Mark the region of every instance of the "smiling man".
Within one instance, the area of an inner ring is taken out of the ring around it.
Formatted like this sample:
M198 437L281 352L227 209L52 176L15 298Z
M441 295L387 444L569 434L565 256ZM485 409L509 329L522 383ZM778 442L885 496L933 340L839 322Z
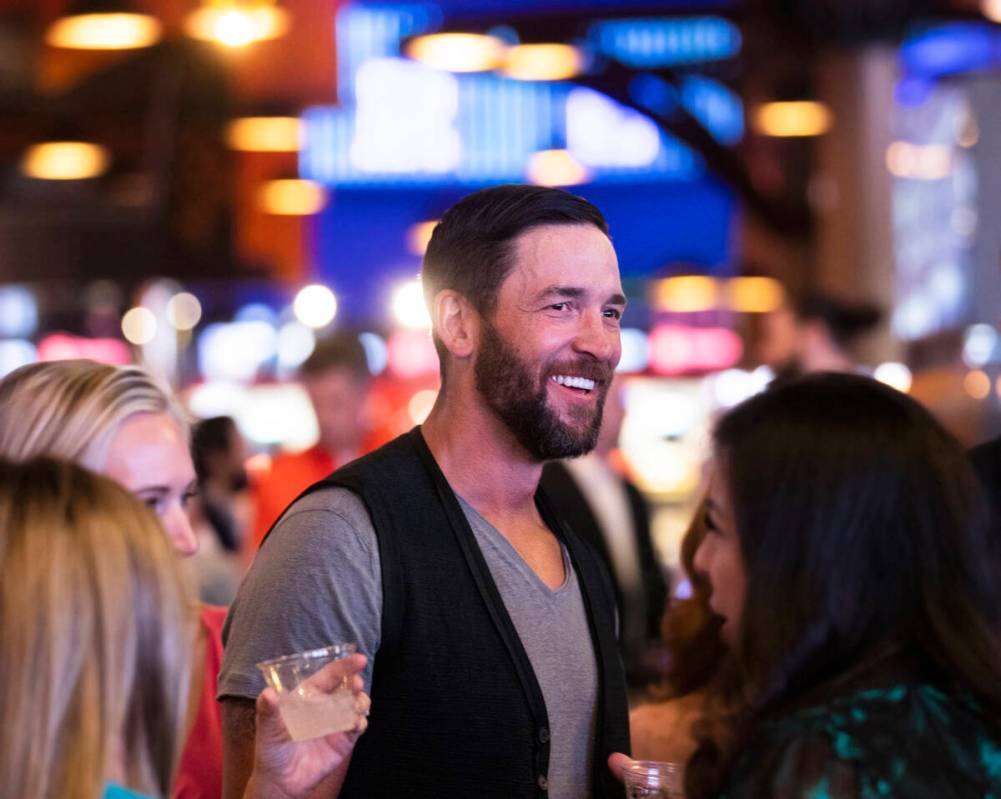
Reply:
M226 796L239 797L253 761L253 700L263 685L253 664L268 657L354 640L373 665L366 677L373 704L368 732L356 744L348 767L314 788L313 797L477 797L481 799L622 797L622 789L604 766L608 754L628 746L626 693L615 637L614 595L599 558L557 519L537 486L545 460L581 455L595 447L604 402L620 353L619 324L625 301L605 220L592 204L558 189L505 185L472 194L451 208L436 227L424 258L423 281L442 371L442 388L427 423L319 482L287 510L266 541L230 612L220 687L226 744Z

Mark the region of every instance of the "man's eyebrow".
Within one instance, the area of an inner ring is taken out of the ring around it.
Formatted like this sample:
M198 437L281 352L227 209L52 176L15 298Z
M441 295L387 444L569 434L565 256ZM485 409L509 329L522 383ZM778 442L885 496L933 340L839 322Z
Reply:
M569 299L577 299L585 296L586 292L583 288L579 287L559 285L551 285L541 290L538 295L539 299L546 298L557 297Z
M554 297L569 299L577 299L586 296L587 292L584 288L571 286L557 285L552 285L539 292L538 299L544 299ZM627 302L626 297L620 293L614 293L606 300L604 304L625 306Z

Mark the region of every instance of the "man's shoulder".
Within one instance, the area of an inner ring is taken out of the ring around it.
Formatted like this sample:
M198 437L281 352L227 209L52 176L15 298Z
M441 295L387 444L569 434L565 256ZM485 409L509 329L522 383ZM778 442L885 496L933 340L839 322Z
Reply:
M970 461L980 477L984 482L1001 488L1001 436L973 448L969 453Z
M352 490L334 485L322 485L300 497L291 504L276 524L267 544L271 545L280 542L279 546L311 545L317 543L342 541L346 538L355 539L367 549L375 548L375 533L367 507L361 498Z

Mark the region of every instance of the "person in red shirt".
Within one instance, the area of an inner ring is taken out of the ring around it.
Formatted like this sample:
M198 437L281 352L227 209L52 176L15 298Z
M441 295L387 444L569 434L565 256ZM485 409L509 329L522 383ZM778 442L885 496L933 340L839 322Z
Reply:
M307 487L330 474L335 469L367 452L368 426L364 416L371 383L371 376L364 348L355 334L341 331L318 341L313 352L300 368L299 379L312 404L319 429L319 440L315 446L300 452L279 454L273 459L270 467L252 483L253 508L249 555L253 556L267 532L289 504Z

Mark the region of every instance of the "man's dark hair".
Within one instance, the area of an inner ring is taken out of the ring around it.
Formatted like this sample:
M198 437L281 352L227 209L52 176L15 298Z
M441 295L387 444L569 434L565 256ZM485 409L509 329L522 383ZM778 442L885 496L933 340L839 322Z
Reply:
M523 233L539 226L592 224L607 236L608 226L600 211L588 201L560 189L530 185L503 185L480 190L467 196L448 209L434 229L424 257L422 273L423 292L429 309L439 291L450 288L468 299L480 313L489 314L493 309L500 285L512 269L513 242ZM446 352L436 336L435 343L444 366Z
M334 369L349 371L358 381L368 379L371 375L365 350L359 338L354 332L338 331L317 340L314 350L299 368L299 376L305 378L313 377Z

